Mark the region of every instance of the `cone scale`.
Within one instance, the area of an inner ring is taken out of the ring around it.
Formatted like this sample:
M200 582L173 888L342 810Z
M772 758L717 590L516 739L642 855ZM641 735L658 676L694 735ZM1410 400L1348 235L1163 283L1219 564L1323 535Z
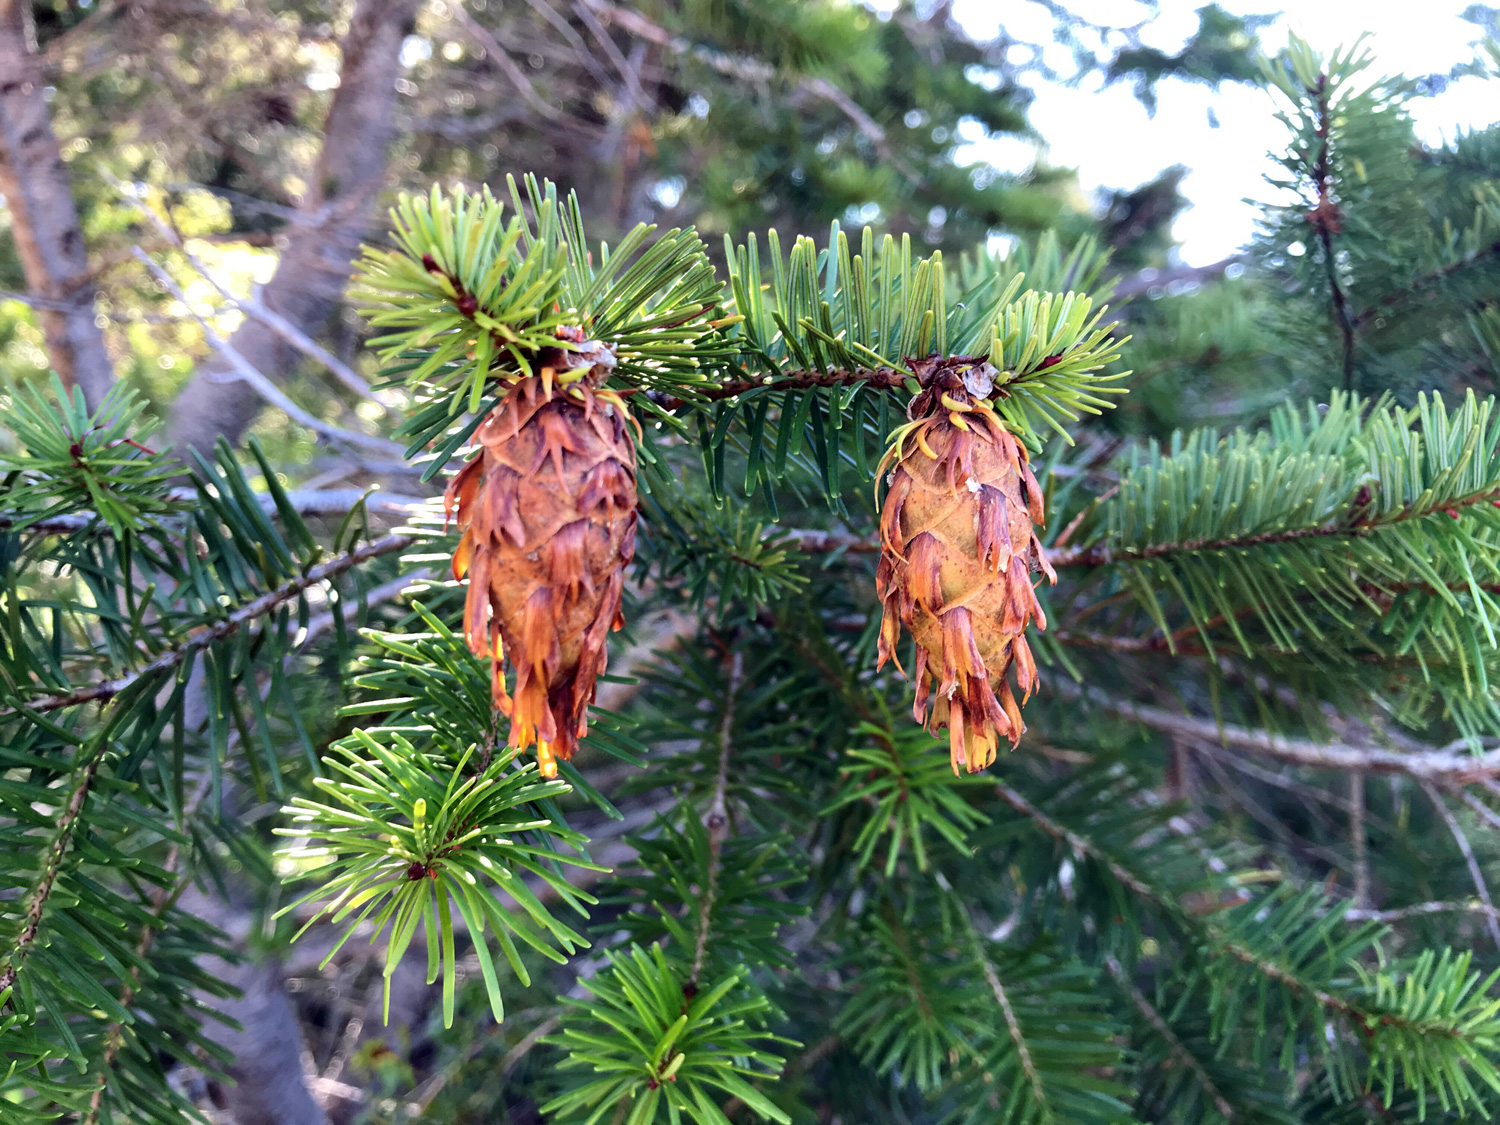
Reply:
M554 777L557 760L569 760L587 729L587 709L606 664L608 633L622 626L621 605L625 567L633 560L637 519L636 452L630 429L636 425L620 397L599 387L614 363L608 348L574 333L538 359L535 375L518 378L475 433L480 452L449 482L444 509L455 514L462 536L453 560L453 577L469 580L464 615L465 638L474 654L490 659L493 705L510 719L509 745L521 749L535 745L542 776ZM507 662L514 675L514 689L507 689Z
M933 733L948 729L952 770L977 772L992 763L1001 737L1016 745L1025 729L1011 678L1025 703L1037 684L1036 666L1024 633L1030 625L1046 629L1045 616L1035 594L1032 575L1039 571L1055 584L1056 576L1034 531L1044 522L1043 492L1030 469L1025 448L988 405L995 371L983 358L953 357L910 364L922 389L908 409L909 422L897 430L879 471L890 476L881 515L877 587L883 608L878 667L891 660L904 672L896 653L903 629L912 636L916 648L914 717Z

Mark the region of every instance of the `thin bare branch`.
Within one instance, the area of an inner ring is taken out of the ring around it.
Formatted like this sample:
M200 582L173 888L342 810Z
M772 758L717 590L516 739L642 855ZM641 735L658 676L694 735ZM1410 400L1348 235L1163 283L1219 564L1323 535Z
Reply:
M528 106L545 119L555 121L563 119L566 115L540 95L533 84L489 29L480 24L464 6L461 0L456 0L447 7L456 20L485 53L485 59L505 76L517 90Z
M740 81L764 85L778 74L774 67L758 59L727 54L677 36L630 8L598 0L584 0L576 6L581 15L596 16L677 55L689 55L725 75ZM885 130L847 92L825 78L805 75L795 83L795 91L834 106L876 150L879 155L914 185L921 182L921 175L891 147Z
M1398 752L1374 747L1357 747L1341 744L1320 744L1309 739L1289 737L1262 730L1225 724L1114 697L1095 689L1081 688L1068 681L1057 680L1054 687L1060 696L1070 699L1085 699L1090 703L1153 728L1230 747L1237 747L1299 766L1329 770L1406 775L1421 781L1446 784L1468 784L1485 777L1500 776L1500 750L1477 754L1446 749Z
M202 328L210 345L230 363L234 373L226 382L246 382L267 402L277 407L298 423L329 439L375 450L388 455L401 456L404 452L403 447L386 439L342 428L317 418L296 404L265 375L257 369L196 310L178 285L163 268L146 254L138 249L136 255L152 274L180 301Z
M363 500L370 514L404 519L425 503L422 497L352 488L336 489L290 490L285 494L289 506L301 516L343 516ZM97 516L91 511L79 511L27 522L25 514L0 512L0 530L17 529L38 534L73 534L87 530L102 534L108 531L96 525ZM180 487L168 491L168 500L180 504L192 504L199 498L195 489ZM255 496L263 512L274 517L278 510L274 498L265 492Z
M1356 908L1367 908L1370 900L1370 876L1365 823L1365 797L1363 772L1356 770L1349 774L1349 801L1350 819L1349 826L1354 873L1353 900Z
M180 234L141 198L133 186L110 176L110 180L120 195L148 220L161 237L174 249L210 284L228 306L262 323L296 349L320 363L349 390L364 400L375 404L388 415L391 409L371 390L369 383L285 318L267 307L257 296L236 297L220 282L203 262L189 250Z
M1387 923L1400 921L1415 917L1441 913L1471 913L1484 915L1493 922L1500 919L1500 909L1480 902L1448 902L1432 901L1389 910L1362 909L1357 907L1345 911L1343 918L1352 921L1373 921Z
M1486 881L1471 844L1458 821L1437 788L1428 781L1420 781L1421 786L1452 835L1465 861L1481 902L1489 911L1486 921L1489 932L1497 947L1500 948L1500 913L1496 912Z

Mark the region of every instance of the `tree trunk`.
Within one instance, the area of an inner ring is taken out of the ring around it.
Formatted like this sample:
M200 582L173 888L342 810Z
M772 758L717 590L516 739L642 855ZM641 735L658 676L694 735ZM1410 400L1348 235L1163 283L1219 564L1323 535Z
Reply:
M29 0L0 0L0 188L10 213L13 235L29 289L36 304L53 368L67 386L81 388L90 407L96 407L113 385L114 373L101 332L95 322L95 290L67 171L50 121L44 83L35 57Z
M265 305L310 336L316 334L340 302L374 204L385 183L389 148L394 138L395 81L401 44L412 27L418 0L359 0L343 43L341 75L324 130L324 143L275 273L261 294ZM175 448L210 451L220 435L235 445L261 409L262 400L220 356L207 361L178 397L169 430ZM297 361L298 353L277 335L250 319L232 336L231 345L264 375L279 382Z

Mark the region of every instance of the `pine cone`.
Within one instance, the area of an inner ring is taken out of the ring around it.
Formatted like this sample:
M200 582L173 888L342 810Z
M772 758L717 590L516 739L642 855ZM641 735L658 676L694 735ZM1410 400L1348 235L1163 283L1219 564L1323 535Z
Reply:
M1023 632L1032 620L1045 630L1045 617L1035 595L1031 575L1035 569L1057 579L1032 528L1044 520L1042 490L1029 468L1026 451L985 401L993 387L994 368L982 359L955 357L910 364L923 388L907 412L912 421L898 430L879 470L892 469L881 515L882 552L877 571L877 587L883 606L878 665L894 660L903 625L916 641L914 716L934 733L948 727L952 767L977 772L993 762L1001 735L1016 745L1025 728L1007 676L1013 667L1023 703L1037 684L1036 666ZM937 693L929 716L927 703L935 683Z
M456 510L462 537L453 559L453 575L469 580L464 619L467 642L475 654L491 658L494 705L510 719L510 746L524 748L535 742L542 776L556 776L556 759L569 760L587 729L587 709L606 664L606 634L624 624L620 611L625 568L633 558L637 518L636 455L629 427L636 424L618 395L597 388L614 363L607 347L564 329L571 343L538 358L536 375L518 379L476 433L482 451L448 484L445 509ZM514 696L506 691L505 658L515 671Z

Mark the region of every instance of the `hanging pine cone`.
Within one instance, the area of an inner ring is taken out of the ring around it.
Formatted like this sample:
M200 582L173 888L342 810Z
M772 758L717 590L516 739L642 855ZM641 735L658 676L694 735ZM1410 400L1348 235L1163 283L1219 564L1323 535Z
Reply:
M614 366L612 351L577 330L563 329L558 336L566 342L537 358L533 376L518 378L475 434L482 450L447 486L445 510L456 511L462 538L453 559L453 576L469 580L464 620L470 650L491 660L493 702L510 720L510 745L521 749L535 743L542 776L556 776L556 759L569 760L587 729L587 709L606 664L606 634L620 627L624 569L633 558L637 517L636 454L629 427L638 427L619 396L598 386ZM505 659L515 671L514 693L506 691Z
M993 389L994 368L984 359L953 357L909 364L923 389L907 410L912 421L897 431L879 469L892 469L881 515L881 551L876 584L883 605L878 664L894 660L903 625L916 641L914 716L934 733L948 727L952 768L977 772L993 762L1001 735L1015 745L1025 728L1007 676L1013 667L1023 703L1037 684L1036 666L1023 632L1033 619L1041 630L1047 625L1031 581L1034 569L1057 581L1033 528L1044 520L1042 490L1029 468L1026 451L985 401ZM927 702L935 684L936 696L929 715Z

